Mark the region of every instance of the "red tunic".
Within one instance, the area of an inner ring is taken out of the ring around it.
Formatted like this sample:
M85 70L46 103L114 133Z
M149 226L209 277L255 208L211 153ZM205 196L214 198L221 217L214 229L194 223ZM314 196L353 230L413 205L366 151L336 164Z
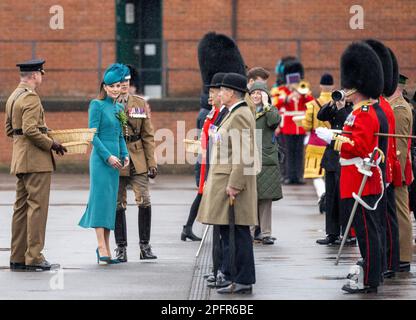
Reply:
M388 150L386 158L386 183L390 183L393 182L395 186L401 186L401 168L400 163L397 157L396 138L392 137L388 137ZM395 126L395 121L394 112L389 103L384 97L380 96L379 100L379 104L381 108L384 112L387 118L389 129L389 134L395 134L396 131Z
M353 141L354 145L347 143L340 144L340 157L343 159L352 159L358 157L363 159L368 157L378 145L378 137L373 134L379 133L379 124L377 115L372 105L367 104L357 108L350 114L345 122L343 129L345 131L352 131L352 134L346 134L344 135ZM340 189L340 193L341 199L351 198L354 191L357 195L363 178L363 174L359 172L355 165L347 165L341 166ZM378 168L372 168L373 175L368 178L361 196L374 195L381 194L381 177Z
M304 115L306 110L306 103L307 103L315 99L310 95L301 95L298 104L293 99L286 102L286 97L292 93L289 88L285 86L281 86L280 88L279 94L275 100L274 98L274 104L278 109L282 115L281 128L281 133L287 135L304 135L305 131L302 126L298 127L293 120L293 116L300 115Z
M209 140L209 138L208 131L210 127L215 121L219 113L219 109L214 106L213 106L210 112L205 119L201 134L201 152L202 160L201 158L200 176L198 192L198 194L203 194L203 190L205 182L206 166L207 148Z

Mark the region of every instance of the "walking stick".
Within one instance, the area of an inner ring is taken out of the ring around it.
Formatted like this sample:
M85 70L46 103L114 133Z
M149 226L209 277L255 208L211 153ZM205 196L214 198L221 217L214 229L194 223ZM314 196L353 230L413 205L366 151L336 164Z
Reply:
M198 257L201 250L204 242L206 238L210 225L207 225L203 234L203 236L197 252L196 254L196 258Z
M234 283L235 280L236 271L235 268L235 217L234 204L235 200L231 195L229 198L229 234L230 262L230 270L231 278Z
M334 265L338 265L341 253L344 246L355 215L358 205L358 201L356 198L355 200L349 220L347 226L345 230L341 244L338 251L337 257ZM358 198L362 197L361 196L367 180L368 176L364 174L363 177L358 193ZM376 155L379 150L377 147L373 150L369 162L371 163L373 162ZM370 168L368 165L365 169L369 170Z

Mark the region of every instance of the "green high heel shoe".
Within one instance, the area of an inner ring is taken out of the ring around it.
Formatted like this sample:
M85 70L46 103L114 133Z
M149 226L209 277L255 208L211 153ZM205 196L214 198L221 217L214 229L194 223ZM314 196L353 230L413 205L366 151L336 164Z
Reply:
M108 264L110 263L111 259L109 256L100 256L98 247L96 250L97 260L97 264L99 264L101 260L101 262L106 262Z

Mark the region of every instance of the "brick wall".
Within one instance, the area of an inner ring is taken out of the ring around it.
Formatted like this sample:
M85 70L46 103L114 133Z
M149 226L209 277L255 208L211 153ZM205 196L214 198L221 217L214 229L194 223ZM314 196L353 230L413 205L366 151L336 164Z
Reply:
M416 75L416 27L413 14L416 10L416 0L395 0L382 2L375 0L364 0L359 3L354 0L329 1L325 0L268 0L246 1L238 0L237 5L236 35L238 44L248 65L252 66L261 65L273 71L277 60L284 55L299 55L306 67L306 77L316 90L320 75L325 71L332 71L337 81L339 77L338 65L340 53L351 40L374 37L385 41L396 53L403 72L411 77L410 87L414 90ZM32 52L47 59L46 67L49 71L40 90L42 96L90 97L96 94L98 83L99 67L104 68L115 59L115 37L116 33L115 0L62 0L58 1L52 0L1 0L0 5L0 96L8 96L18 80L14 63L32 57ZM207 31L215 31L231 35L232 0L164 0L163 5L163 35L166 47L167 83L169 96L195 96L199 94L201 83L197 59L197 42ZM57 4L64 8L65 29L56 31L49 29L50 7ZM364 30L353 30L349 29L350 7L358 3L364 7ZM100 52L102 60L100 65L98 56Z
M308 1L298 0L285 1L279 0L244 1L239 0L237 7L237 41L246 63L249 67L261 65L273 72L277 60L284 55L298 55L305 66L306 78L317 92L320 75L327 71L332 73L339 82L339 57L350 41L372 37L382 40L396 52L402 72L411 77L410 88L415 89L416 69L416 26L414 22L414 13L416 9L416 1L400 0L382 2L374 0L358 1L350 0L333 1L315 0ZM198 94L201 82L198 67L196 47L199 40L207 31L225 32L228 36L232 34L231 19L231 0L220 0L204 2L203 11L199 0L170 0L164 2L164 38L168 45L169 67L173 69L169 73L170 95ZM349 23L351 16L350 7L359 3L364 9L364 30L350 30ZM270 79L270 86L276 79Z
M16 62L22 61L32 58L32 51L35 56L45 58L48 62L44 65L47 72L44 84L38 91L43 96L93 96L97 91L98 85L99 49L102 53L101 67L104 68L115 60L115 0L102 0L98 1L90 0L36 0L32 1L16 0L1 0L0 5L0 79L1 83L0 96L7 96L15 87L18 77L15 66ZM51 30L49 21L52 15L49 11L52 6L58 4L64 8L64 30Z
M176 152L180 143L179 150L183 147L182 136L177 139L177 121L185 121L185 132L195 127L196 123L197 111L185 112L158 112L152 111L152 122L156 132L160 129L167 129L173 132L175 138L173 148ZM88 127L88 116L87 112L46 112L46 121L49 128L58 129L84 128ZM58 166L65 167L66 172L86 168L88 164L89 154L85 155L72 155L59 158L57 162ZM12 140L5 136L3 124L0 128L0 169L5 169L9 168L12 150ZM4 112L0 113L0 123L4 124ZM158 146L163 140L156 142ZM175 168L175 170L181 170L181 168ZM161 134L159 139L163 139Z

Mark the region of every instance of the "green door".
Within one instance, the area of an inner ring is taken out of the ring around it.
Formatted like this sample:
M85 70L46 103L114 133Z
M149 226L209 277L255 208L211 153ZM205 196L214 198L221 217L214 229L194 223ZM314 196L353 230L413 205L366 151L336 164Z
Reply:
M139 88L142 93L151 97L158 98L162 96L162 24L161 16L162 8L161 0L116 0L117 22L117 62L134 65L139 71Z

